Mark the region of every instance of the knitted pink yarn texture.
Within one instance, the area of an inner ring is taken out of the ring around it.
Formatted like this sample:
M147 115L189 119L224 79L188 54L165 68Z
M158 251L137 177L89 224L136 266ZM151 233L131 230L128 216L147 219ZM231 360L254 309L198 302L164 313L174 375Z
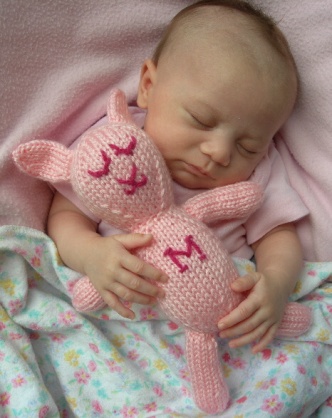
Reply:
M167 296L158 302L168 316L185 327L187 360L191 378L194 398L199 408L208 413L214 414L222 411L227 407L229 400L228 389L223 377L217 349L217 323L243 300L241 295L234 293L229 284L239 276L228 252L206 223L216 220L247 217L258 207L262 198L261 188L253 182L243 182L207 191L189 200L181 207L174 205L171 179L168 170L160 153L146 133L132 122L124 94L119 90L112 90L108 105L108 124L85 134L76 149L72 151L50 141L32 141L19 147L12 155L16 163L26 173L51 182L62 180L70 181L74 190L88 209L98 217L118 228L130 232L151 233L154 238L153 244L136 252L142 258L166 273L170 279L164 286ZM296 336L306 331L311 323L311 309L296 303L288 304L279 332L281 336ZM105 304L87 277L78 280L73 290L73 304L79 312L101 309Z

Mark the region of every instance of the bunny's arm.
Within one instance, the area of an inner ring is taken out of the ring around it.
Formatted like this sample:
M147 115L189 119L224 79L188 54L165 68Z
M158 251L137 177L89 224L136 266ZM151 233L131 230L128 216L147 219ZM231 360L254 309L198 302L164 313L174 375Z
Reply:
M195 218L205 223L209 223L219 219L231 219L242 218L248 216L258 208L262 201L263 193L260 185L256 183L248 181L244 181L232 185L216 188L200 194L190 199L182 205L182 209Z

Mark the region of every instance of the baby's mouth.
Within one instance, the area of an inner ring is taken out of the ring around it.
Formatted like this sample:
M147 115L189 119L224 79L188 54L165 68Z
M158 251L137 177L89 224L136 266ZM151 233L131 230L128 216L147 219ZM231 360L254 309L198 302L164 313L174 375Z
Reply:
M207 171L204 169L200 167L189 163L185 163L187 168L189 172L199 177L208 177L213 178L209 171Z

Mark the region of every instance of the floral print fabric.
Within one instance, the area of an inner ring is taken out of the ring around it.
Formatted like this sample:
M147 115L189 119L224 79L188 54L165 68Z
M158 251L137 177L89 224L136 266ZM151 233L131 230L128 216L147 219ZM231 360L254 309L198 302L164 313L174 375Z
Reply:
M137 316L134 321L125 320L109 309L105 309L91 315L81 315L74 310L70 302L70 289L79 275L62 265L53 242L41 232L23 227L7 226L0 229L0 418L18 417L22 418L41 417L81 418L102 417L205 417L193 403L184 349L184 334L182 328L163 316L157 307L133 306ZM314 318L312 327L304 336L291 340L276 340L260 354L252 355L249 347L230 349L225 340L220 340L220 357L233 401L220 417L238 418L251 417L330 417L332 413L332 326L332 284L327 281L332 271L332 263L307 263L291 298L311 306ZM250 262L238 259L236 263L241 275L254 268Z

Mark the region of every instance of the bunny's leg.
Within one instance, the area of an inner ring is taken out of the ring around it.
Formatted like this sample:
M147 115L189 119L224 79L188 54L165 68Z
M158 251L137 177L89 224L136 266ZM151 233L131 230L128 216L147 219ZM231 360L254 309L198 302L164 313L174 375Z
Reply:
M73 295L72 299L73 305L76 310L80 312L84 312L95 311L100 309L106 306L106 304L92 284L88 277L83 277L76 282L73 288L72 295Z
M200 333L189 330L186 330L186 351L189 371L190 373L195 402L200 409L207 413L214 414L225 410L229 401L229 394L228 389L222 375L221 365L218 357L217 344L214 335Z
M277 331L276 337L295 337L299 336L303 334L308 330L311 325L312 319L312 313L310 308L306 306L299 303L293 302L289 302L286 306L285 312L281 323Z

